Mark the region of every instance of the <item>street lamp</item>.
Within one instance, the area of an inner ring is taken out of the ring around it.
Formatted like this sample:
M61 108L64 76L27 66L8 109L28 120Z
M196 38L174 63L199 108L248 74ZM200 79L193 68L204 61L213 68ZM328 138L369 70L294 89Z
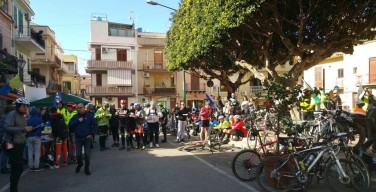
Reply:
M21 82L23 82L23 69L26 63L26 62L23 58L19 58L17 61L18 71L19 77Z
M157 5L170 9L174 11L176 11L176 9L166 6L162 4L160 4L157 2L150 0L146 2L151 5Z

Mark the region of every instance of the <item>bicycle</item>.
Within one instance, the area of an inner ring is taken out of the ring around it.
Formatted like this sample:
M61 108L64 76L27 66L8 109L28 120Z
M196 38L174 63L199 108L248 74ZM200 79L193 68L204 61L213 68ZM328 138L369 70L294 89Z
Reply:
M334 139L346 136L346 133L340 133L333 137L330 138L323 143L326 144L297 152L296 150L289 154L281 157L277 156L272 156L261 161L258 167L256 176L259 186L265 191L282 191L305 190L311 182L314 175L316 175L318 179L325 178L326 183L330 191L343 191L342 186L346 189L349 187L353 187L358 191L366 191L369 187L369 179L368 174L358 164L346 159L341 159L336 156L336 148L339 146L331 144ZM336 181L340 182L335 185L331 185ZM320 175L324 169L323 177ZM336 180L331 181L332 177Z

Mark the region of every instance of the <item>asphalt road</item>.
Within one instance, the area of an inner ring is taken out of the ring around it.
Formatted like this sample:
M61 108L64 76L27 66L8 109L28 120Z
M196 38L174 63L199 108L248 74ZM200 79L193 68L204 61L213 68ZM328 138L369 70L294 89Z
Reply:
M228 145L222 146L221 150L213 153L207 150L197 150L190 152L176 150L178 146L183 145L172 141L174 137L169 137L170 142L164 144L160 144L162 148L154 148L143 150L119 151L117 147L101 152L99 150L98 143L95 144L92 153L91 171L93 175L87 176L82 171L76 175L75 170L76 165L71 165L57 169L46 169L41 172L31 172L25 171L20 181L19 187L19 191L28 192L32 192L36 191L41 192L77 192L101 192L105 191L112 192L132 191L137 192L149 191L158 192L183 192L187 191L224 192L234 191L238 192L247 191L260 191L256 181L250 182L242 182L236 179L231 172L230 163L232 158L239 149ZM0 174L0 192L9 191L9 175ZM314 183L310 186L309 191L318 191L323 192L328 191L325 187L323 180L320 185ZM113 142L107 139L107 145ZM374 188L375 182L374 180L372 184Z

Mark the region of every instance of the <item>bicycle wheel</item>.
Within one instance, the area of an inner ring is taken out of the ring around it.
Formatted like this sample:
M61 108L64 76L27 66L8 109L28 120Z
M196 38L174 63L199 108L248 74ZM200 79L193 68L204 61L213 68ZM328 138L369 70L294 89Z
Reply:
M233 158L231 162L231 166L234 176L240 180L245 181L251 181L255 179L256 178L256 174L257 166L259 165L260 161L260 156L256 151L248 149L246 149L237 153Z
M262 189L262 191L286 191L297 190L302 187L300 187L295 177L295 173L293 168L289 161L285 163L286 159L276 156L271 156L262 160L257 168L256 177L258 184Z
M345 191L349 191L350 188L354 188L357 191L367 191L369 187L369 177L367 177L368 174L356 163L352 161L345 159L339 159L340 168L335 161L330 161L325 170L325 174L324 175L326 183L330 191L336 192ZM341 168L348 177L342 177L340 173Z
M248 149L256 149L257 144L257 140L252 134L252 130L250 130L252 129L248 130L247 137L247 145ZM252 147L252 142L254 142L254 144ZM253 141L252 138L255 138Z

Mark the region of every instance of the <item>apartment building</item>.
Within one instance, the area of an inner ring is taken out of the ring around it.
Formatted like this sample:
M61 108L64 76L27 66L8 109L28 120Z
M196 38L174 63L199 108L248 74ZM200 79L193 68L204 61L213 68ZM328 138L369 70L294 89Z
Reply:
M304 79L312 86L325 88L326 92L332 91L335 87L338 88L344 105L349 107L350 109L355 106L358 96L359 87L363 87L368 86L373 88L375 93L376 91L376 40L372 40L360 45L354 47L354 51L352 55L348 54L338 53L334 54L319 64L304 72Z
M89 99L86 93L87 87L91 86L92 81L91 80L91 75L83 74L84 75L80 75L80 82L79 86L80 84L79 90L80 88L80 97L87 99Z
M74 94L72 95L80 96L81 94L80 88L81 78L80 74L78 72L78 60L76 55L63 55L63 60L62 58L63 63L67 68L67 72L63 74L62 74L61 78L62 84L62 92L69 94Z
M93 103L100 104L105 101L113 103L117 106L120 106L120 101L125 99L128 103L133 102L138 102L138 79L136 69L138 69L137 56L138 47L137 46L136 31L133 25L110 22L107 19L107 15L103 14L93 14L91 18L91 28L90 41L88 45L91 52L91 58L87 61L86 72L92 75L91 76L92 84L86 88L86 95L89 96Z

